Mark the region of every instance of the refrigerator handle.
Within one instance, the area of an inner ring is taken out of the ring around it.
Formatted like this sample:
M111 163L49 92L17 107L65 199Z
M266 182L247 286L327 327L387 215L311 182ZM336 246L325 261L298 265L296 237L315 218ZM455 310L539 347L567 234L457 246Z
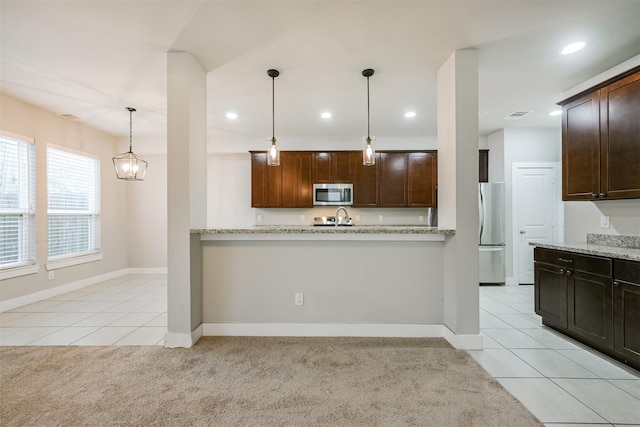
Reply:
M482 186L481 184L479 187L479 203L480 207L479 212L479 220L480 224L479 229L479 242L481 242L484 228L485 212L485 206Z

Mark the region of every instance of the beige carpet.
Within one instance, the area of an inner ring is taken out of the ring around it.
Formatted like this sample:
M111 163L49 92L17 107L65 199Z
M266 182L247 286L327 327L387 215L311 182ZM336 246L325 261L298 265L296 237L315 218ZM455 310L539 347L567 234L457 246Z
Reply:
M466 352L453 349L444 339L306 338L203 338L193 349L167 349L156 347L0 347L0 424L4 426L129 426L407 426L540 426L539 421L482 369Z

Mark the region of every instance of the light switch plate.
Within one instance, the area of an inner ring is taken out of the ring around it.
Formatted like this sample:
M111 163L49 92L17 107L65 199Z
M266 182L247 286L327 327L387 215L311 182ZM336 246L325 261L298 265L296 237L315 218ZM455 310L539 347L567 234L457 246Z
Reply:
M603 228L609 228L610 226L610 217L608 216L601 216L600 221L600 227Z

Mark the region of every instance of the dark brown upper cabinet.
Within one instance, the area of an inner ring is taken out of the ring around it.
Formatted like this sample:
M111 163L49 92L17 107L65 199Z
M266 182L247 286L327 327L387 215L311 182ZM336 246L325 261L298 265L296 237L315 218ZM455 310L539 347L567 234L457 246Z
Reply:
M332 152L313 152L313 159L312 171L314 183L353 183L354 178L353 161L356 152L348 151L336 151Z
M435 207L437 204L437 152L413 152L407 154L408 162L408 171L407 175L408 187L408 194L407 207Z
M629 72L625 73L574 97L560 103L563 107L562 130L562 146L563 176L562 180L563 200L567 201L586 200L602 200L640 198L640 143L638 137L640 133L640 67Z
M362 154L358 152L354 157L354 194L353 207L375 207L379 206L378 168L380 164L380 154L376 153L376 165L368 166L363 165Z
M481 149L479 152L479 182L489 182L489 150L485 149Z
M437 185L437 151L417 152L399 152L379 152L379 207L435 207L437 203L436 189Z
M380 196L380 207L403 207L407 206L408 197L407 190L407 153L403 152L380 152L380 169L379 174Z
M282 208L313 207L312 193L311 160L311 153L305 152L280 152L280 166L266 166L266 152L251 152L251 180L252 184L251 195L251 206L257 208Z

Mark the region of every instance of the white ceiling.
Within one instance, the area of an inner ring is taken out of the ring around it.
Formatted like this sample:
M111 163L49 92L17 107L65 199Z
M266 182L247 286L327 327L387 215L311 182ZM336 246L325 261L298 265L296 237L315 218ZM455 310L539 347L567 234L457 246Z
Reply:
M366 132L366 80L360 73L365 68L376 69L371 81L371 133L379 138L436 136L436 73L442 64L455 49L475 48L479 50L480 132L483 136L503 127L560 127L560 118L547 115L566 90L640 53L640 0L452 1L153 1L1 1L0 90L8 95L58 113L74 114L87 124L117 135L128 135L128 105L138 109L134 116L134 140L142 140L141 152L163 152L166 148L166 51L175 50L191 52L208 72L208 137L213 142L240 138L264 141L271 133L271 80L265 72L274 67L282 73L275 81L276 105L276 137L299 138L361 138ZM587 43L585 50L570 56L558 55L561 48L579 39ZM519 121L505 120L505 116L517 110L533 111ZM321 111L331 111L334 117L327 121L320 118ZM234 122L224 117L229 110L240 115ZM413 120L402 117L407 110L417 111Z

